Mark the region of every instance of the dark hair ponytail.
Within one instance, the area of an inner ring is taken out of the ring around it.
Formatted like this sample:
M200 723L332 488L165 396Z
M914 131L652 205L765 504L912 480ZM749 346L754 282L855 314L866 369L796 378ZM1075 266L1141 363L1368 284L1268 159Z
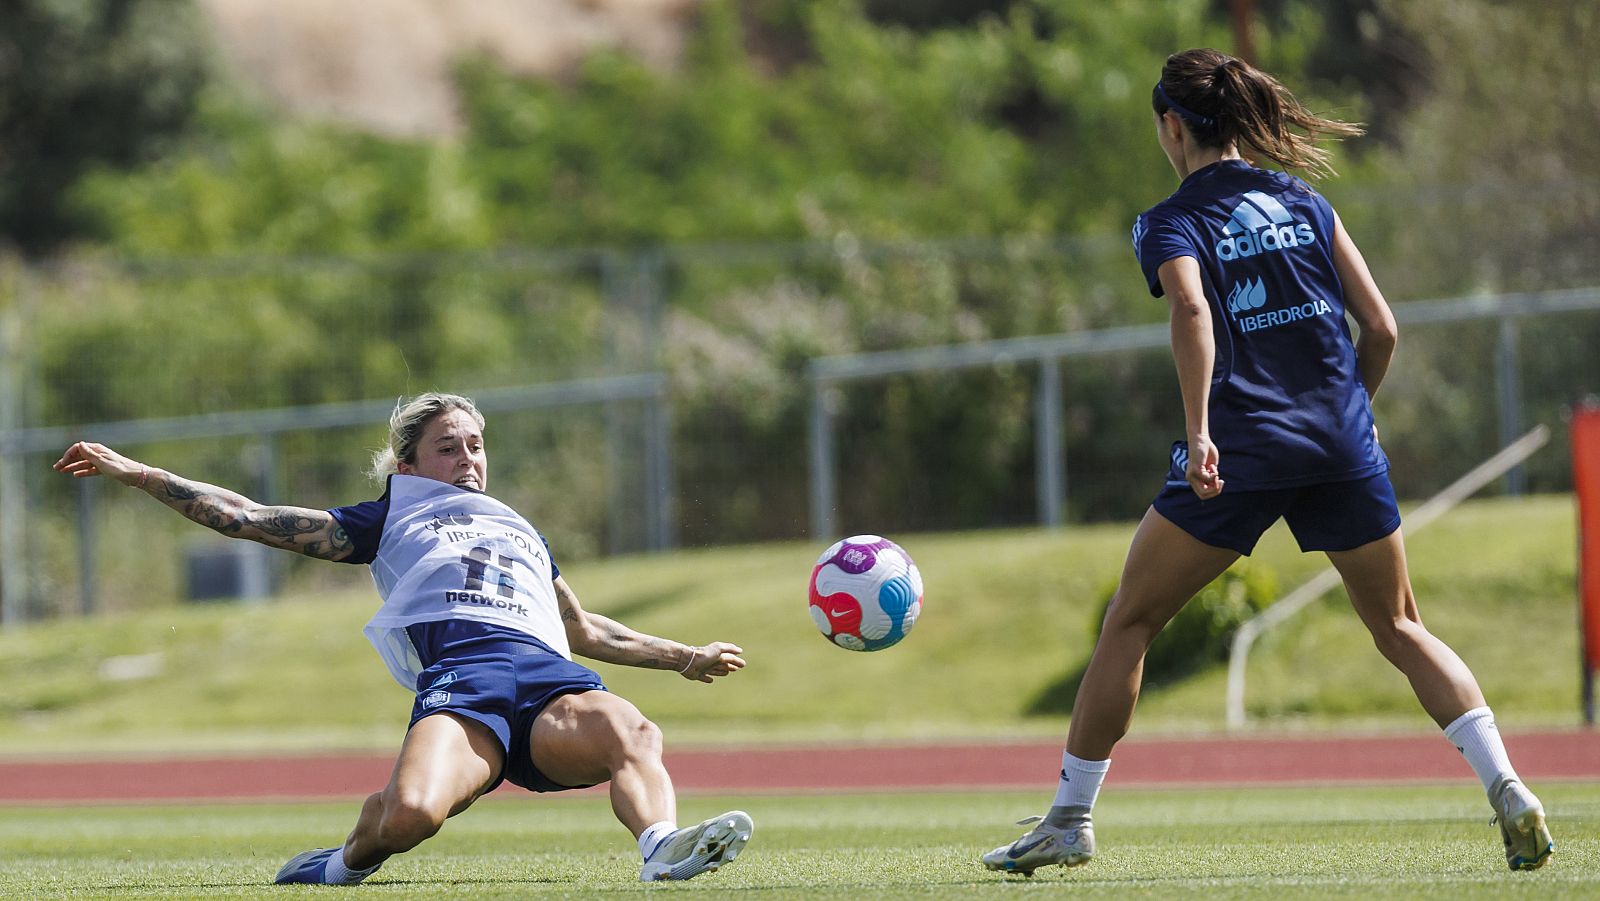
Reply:
M1359 136L1365 130L1358 124L1318 117L1309 111L1276 79L1246 62L1210 49L1194 49L1168 56L1151 99L1156 113L1175 112L1185 121L1196 141L1205 147L1244 145L1285 167L1302 169L1312 176L1333 175L1328 153L1316 144L1321 139Z

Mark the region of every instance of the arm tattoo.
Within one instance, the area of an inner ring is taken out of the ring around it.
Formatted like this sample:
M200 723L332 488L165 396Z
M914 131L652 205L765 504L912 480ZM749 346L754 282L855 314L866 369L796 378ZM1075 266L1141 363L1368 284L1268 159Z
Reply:
M305 556L334 561L347 557L353 546L345 529L334 519L331 530L326 533L327 540L296 541L292 535L279 541L273 543L286 549L297 550ZM309 527L293 534L320 534L324 528L308 518Z
M344 527L336 521L328 542L328 559L342 558L349 555L353 548L353 544Z
M676 665L670 658L670 647L661 639L635 631L613 620L605 619L604 641L616 651L629 653L627 662L643 668L666 669L675 669Z
M150 492L164 502L191 500L197 497L200 493L198 486L172 474L158 471L158 484L151 486Z
M636 631L604 616L588 613L583 617L588 627L585 631L592 637L592 642L581 654L603 661L652 669L681 670L681 664L673 660L675 643ZM575 596L565 584L556 584L556 591L563 621L575 626L580 620Z
M195 482L164 472L157 476L160 482L149 488L151 494L189 519L225 535L255 540L279 548L298 551L308 556L336 560L347 556L353 545L345 529L330 514L305 508L282 506L262 506L234 492L207 484Z
M574 598L572 592L564 584L557 584L555 587L562 619L564 623L576 624L579 618L573 602Z
M319 531L323 525L318 523L303 510L289 507L266 507L250 518L251 523L266 535L290 540L295 536Z
M238 533L245 524L242 497L226 490L192 482L170 474L165 474L157 497L192 521L225 534Z

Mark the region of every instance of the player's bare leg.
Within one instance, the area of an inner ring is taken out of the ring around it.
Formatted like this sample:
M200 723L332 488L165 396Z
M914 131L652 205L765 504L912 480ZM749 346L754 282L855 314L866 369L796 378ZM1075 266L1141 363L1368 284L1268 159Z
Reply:
M1069 728L1066 750L1084 760L1104 760L1127 731L1140 690L1145 654L1158 633L1192 597L1230 566L1240 556L1236 551L1204 544L1150 508L1142 520L1131 543L1119 583L1076 696Z
M356 825L342 849L320 849L297 856L284 866L275 881L355 884L376 870L387 857L407 851L438 832L445 819L466 809L488 787L503 765L503 751L493 734L481 724L445 711L422 718L409 730L387 787L365 800Z
M1112 750L1129 726L1140 688L1144 658L1151 641L1183 605L1238 558L1238 552L1203 544L1152 509L1147 512L1133 538L1121 578L1076 697L1063 764L1063 779L1055 801L1045 818L1031 817L1018 824L1038 824L1013 843L993 849L981 859L991 869L1028 875L1042 865L1077 866L1090 860L1096 851L1091 809ZM1069 766L1080 770L1076 783L1068 772Z
M1429 632L1422 623L1409 578L1401 533L1398 529L1387 536L1352 550L1327 553L1329 558L1341 576L1354 609L1371 634L1379 652L1405 675L1425 710L1442 729L1469 709L1485 706L1485 699L1471 670L1450 647Z
M1408 574L1402 533L1398 530L1356 549L1327 554L1340 573L1353 606L1382 654L1406 676L1425 711L1432 717L1473 768L1483 784L1501 830L1508 867L1514 870L1541 868L1555 849L1540 802L1521 782L1511 764L1487 703L1471 670L1447 644L1430 633L1422 623Z
M747 814L733 810L691 827L677 829L675 791L661 759L662 738L659 729L627 701L606 691L562 695L550 703L536 720L530 741L533 764L548 778L561 785L583 785L610 782L611 805L618 819L638 840L644 861L641 880L684 879L715 869L737 857L754 828Z
M561 695L549 703L537 718L532 729L530 747L534 764L543 775L560 785L590 785L609 782L611 802L617 818L637 837L648 825L676 817L675 791L661 759L662 741L660 730L628 701L607 691L591 691Z
M374 805L369 802L345 846L352 867L369 867L394 854L407 851L436 833L446 819L468 808L490 784L502 768L504 753L492 732L479 722L444 711L422 718L409 730L390 781Z

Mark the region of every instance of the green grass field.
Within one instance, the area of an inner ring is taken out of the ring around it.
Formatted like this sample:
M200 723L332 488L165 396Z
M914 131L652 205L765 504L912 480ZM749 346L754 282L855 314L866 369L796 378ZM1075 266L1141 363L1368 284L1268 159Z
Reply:
M680 807L685 821L738 805L754 815L758 831L742 857L718 873L670 886L639 884L637 852L600 797L488 800L448 823L441 835L391 862L350 898L588 898L660 891L759 899L1098 896L1245 898L1355 897L1360 898L1593 898L1600 894L1600 786L1596 784L1539 785L1552 817L1558 855L1540 872L1509 872L1483 799L1471 786L1179 791L1107 790L1097 810L1101 855L1082 869L1048 868L1029 880L987 872L976 856L1020 833L1010 822L1039 808L1041 793L685 798ZM0 897L79 897L232 898L345 897L341 889L268 886L281 861L315 844L331 844L348 830L355 804L34 809L8 809L0 820Z
M683 798L685 822L737 805L755 815L759 832L745 856L723 872L680 886L640 886L634 847L599 796L487 800L449 824L440 836L384 868L360 897L594 897L648 890L752 898L882 898L1062 896L1240 897L1600 897L1600 783L1538 784L1558 842L1558 859L1539 873L1507 872L1486 803L1468 781L1453 786L1163 791L1108 789L1097 810L1101 855L1087 868L1010 879L981 870L976 855L1019 834L1012 822L1046 804L1048 785L1029 793ZM1025 713L1035 696L1084 662L1095 608L1115 578L1132 526L897 536L923 567L928 591L925 617L904 644L882 654L849 654L817 638L805 612L804 583L819 547L797 543L568 564L565 573L589 606L639 628L696 642L725 637L745 646L751 668L713 687L661 673L601 666L608 683L661 723L671 744L841 739L998 738L1063 734L1065 718ZM375 597L359 571L333 570L347 581L256 605L179 605L130 615L40 624L0 636L0 753L113 755L142 750L272 750L395 747L410 703L359 635ZM1410 541L1412 572L1426 621L1472 664L1507 731L1577 723L1573 504L1568 496L1468 503ZM146 807L10 807L0 814L0 897L331 897L326 889L268 887L275 869L294 852L339 841L354 818L354 801L313 805L229 804ZM1251 664L1250 707L1264 730L1366 729L1431 730L1402 679L1385 666L1337 593L1259 645ZM1221 729L1223 673L1217 667L1143 697L1134 736ZM1287 591L1324 564L1297 551L1279 526L1255 555Z
M745 647L749 669L713 686L685 682L668 673L598 665L608 684L662 725L671 743L1053 736L1064 734L1065 716L1027 714L1034 697L1082 665L1091 646L1094 615L1120 569L1132 525L896 536L917 558L928 590L923 617L907 641L885 652L861 655L833 647L817 636L806 613L805 586L819 546L791 543L564 563L564 574L588 607L644 630L696 643L725 638ZM274 749L395 748L413 699L392 682L359 631L377 602L363 568L322 565L312 571L345 582L259 604L179 604L147 612L34 625L0 635L0 753L110 752L153 749L270 751ZM1579 714L1575 596L1575 516L1569 495L1467 503L1409 541L1411 569L1425 621L1472 665L1507 730L1575 724ZM1383 662L1339 591L1259 643L1250 665L1249 708L1268 729L1431 729L1403 679ZM1218 666L1142 697L1134 735L1218 730L1222 727L1224 670ZM1281 524L1268 533L1251 564L1270 568L1285 593L1326 564L1321 555L1301 555ZM145 661L143 678L117 678L117 658Z

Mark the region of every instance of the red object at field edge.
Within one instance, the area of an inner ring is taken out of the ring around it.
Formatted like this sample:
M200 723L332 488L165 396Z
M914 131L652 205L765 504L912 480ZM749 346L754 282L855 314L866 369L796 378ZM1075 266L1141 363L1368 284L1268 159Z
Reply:
M678 789L685 792L770 793L987 788L1051 789L1060 765L1060 743L1033 741L1024 743L992 743L691 749L668 751L665 761ZM381 788L388 780L394 758L375 754L147 759L0 759L0 804L357 798ZM1121 786L1174 786L1473 781L1469 767L1441 735L1164 739L1127 741L1118 747L1107 783ZM1523 779L1600 779L1600 731L1507 735L1506 740L1513 761ZM509 784L495 792L499 796L527 794Z

